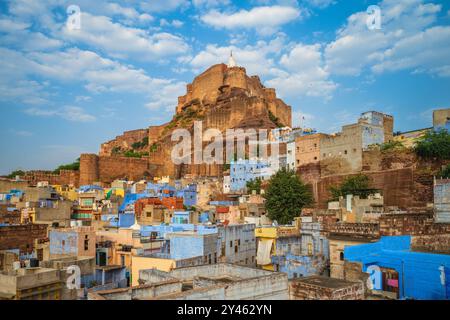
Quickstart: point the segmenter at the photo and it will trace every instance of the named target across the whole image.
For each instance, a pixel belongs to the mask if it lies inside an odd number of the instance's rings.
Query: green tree
[[[386,142],[382,144],[381,143],[380,150],[383,151],[394,150],[398,150],[405,149],[405,147],[402,142],[398,141],[388,141],[390,142]]]
[[[368,176],[361,174],[357,174],[359,175],[351,176],[346,179],[338,186],[332,186],[329,188],[332,198],[331,200],[338,200],[340,196],[344,197],[349,194],[362,197],[363,198],[367,198],[367,196],[376,192],[378,190],[370,188],[370,181]]]
[[[261,190],[261,179],[257,178],[257,179],[249,181],[246,184],[247,192],[250,193],[254,190],[259,194]]]
[[[53,172],[55,174],[59,174],[61,170],[71,170],[78,171],[80,166],[80,158],[78,158],[72,163],[58,166]]]
[[[425,158],[436,158],[444,160],[450,159],[450,136],[449,132],[445,129],[441,129],[436,131],[432,130],[428,131],[423,137],[418,140],[415,147],[415,151],[418,156]]]
[[[16,171],[12,171],[8,176],[7,174],[7,178],[12,179],[13,179],[17,176],[24,176],[25,174],[26,173],[22,170],[14,170]]]
[[[299,216],[303,207],[313,204],[313,196],[308,188],[300,179],[293,170],[287,170],[283,168],[270,178],[264,197],[266,200],[266,210],[267,208],[269,218],[276,221],[281,224],[288,224],[292,222],[295,217]]]

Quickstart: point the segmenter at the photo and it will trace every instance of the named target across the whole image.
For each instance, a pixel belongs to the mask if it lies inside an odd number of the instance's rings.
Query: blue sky
[[[213,64],[226,62],[231,49],[239,65],[246,67],[249,74],[258,74],[266,86],[276,88],[278,95],[293,107],[294,124],[298,124],[301,117],[305,117],[303,124],[325,132],[336,132],[344,124],[355,122],[361,112],[369,110],[383,111],[395,116],[395,130],[405,131],[431,126],[431,109],[450,107],[450,5],[449,1],[401,0],[366,1],[362,0],[256,0],[250,1],[212,0],[94,1],[34,0],[0,1],[0,135],[0,175],[15,169],[54,169],[58,164],[71,162],[84,152],[98,152],[100,144],[128,130],[143,128],[168,121],[172,116],[179,96],[194,76]],[[366,25],[367,9],[371,4],[381,7],[381,30],[369,30]],[[81,8],[81,30],[71,30],[66,27],[68,5],[75,4]]]

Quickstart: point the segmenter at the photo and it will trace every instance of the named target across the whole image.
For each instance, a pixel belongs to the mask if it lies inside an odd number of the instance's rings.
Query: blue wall
[[[441,267],[447,275],[450,269],[450,255],[415,252],[410,251],[411,236],[391,236],[389,237],[382,237],[379,242],[368,244],[358,245],[345,248],[344,253],[345,259],[352,262],[358,262],[362,263],[364,273],[370,265],[376,265],[380,267],[395,269],[399,275],[399,297],[402,299],[449,299],[448,291],[450,278],[447,276],[443,285],[441,282]]]
[[[268,163],[264,161],[248,160],[240,160],[236,161],[231,161],[230,166],[230,187],[231,191],[236,191],[243,190],[246,186],[246,182],[254,180],[258,178],[265,179],[263,178],[267,178],[261,174],[261,169],[269,167]]]
[[[283,256],[272,256],[272,263],[279,265],[279,271],[288,274],[288,279],[292,279],[298,277],[305,277],[315,275],[322,275],[326,269],[327,265],[327,259],[322,256],[298,256],[291,254],[287,254]]]
[[[132,213],[121,213],[123,214],[119,214],[119,227],[123,228],[127,228],[133,225],[135,221],[135,215]]]
[[[183,259],[190,258],[198,256],[205,256],[204,247],[204,237],[189,237],[181,236],[179,237],[175,236],[171,236],[170,241],[170,254],[171,258],[176,259]]]
[[[78,255],[78,234],[75,232],[60,232],[56,230],[49,231],[50,249],[50,254],[71,254]]]

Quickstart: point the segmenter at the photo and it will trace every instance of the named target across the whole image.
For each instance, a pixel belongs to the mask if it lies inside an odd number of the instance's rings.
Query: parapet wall
[[[116,179],[126,178],[130,180],[138,180],[150,175],[149,170],[148,158],[114,157],[116,156],[98,156],[94,154],[82,154],[80,158],[80,185],[92,184],[94,182],[100,181],[106,183],[110,183]]]
[[[408,235],[430,235],[445,234],[450,232],[450,224],[440,223],[434,223],[434,215],[431,213],[404,213],[400,214],[396,213],[382,215],[379,220],[380,226],[380,234],[383,236]],[[416,243],[416,248],[421,246],[419,239]],[[422,241],[422,247],[427,239],[423,239],[425,242]]]
[[[47,171],[28,171],[22,178],[27,181],[31,185],[35,185],[39,182],[43,181],[47,181],[51,185],[68,185],[72,184],[73,185],[78,186],[79,180],[79,171],[73,170],[61,170],[59,174],[55,174],[51,172]]]

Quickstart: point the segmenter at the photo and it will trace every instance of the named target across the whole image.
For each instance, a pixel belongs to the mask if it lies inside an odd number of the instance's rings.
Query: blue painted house
[[[183,204],[186,206],[195,206],[197,203],[197,184],[190,184],[187,186],[182,190],[178,192],[179,196],[183,198]]]
[[[258,178],[264,180],[270,178],[272,172],[270,166],[267,161],[261,160],[250,160],[246,159],[244,160],[240,159],[239,161],[230,161],[230,191],[239,191],[244,190],[248,181],[254,180]]]
[[[418,252],[411,251],[411,236],[397,236],[381,237],[380,241],[374,243],[351,246],[345,248],[344,255],[346,260],[352,262],[358,262],[362,264],[362,271],[372,274],[371,278],[374,284],[374,289],[379,290],[396,293],[399,299],[409,299],[440,300],[449,299],[450,295],[450,255]]]

